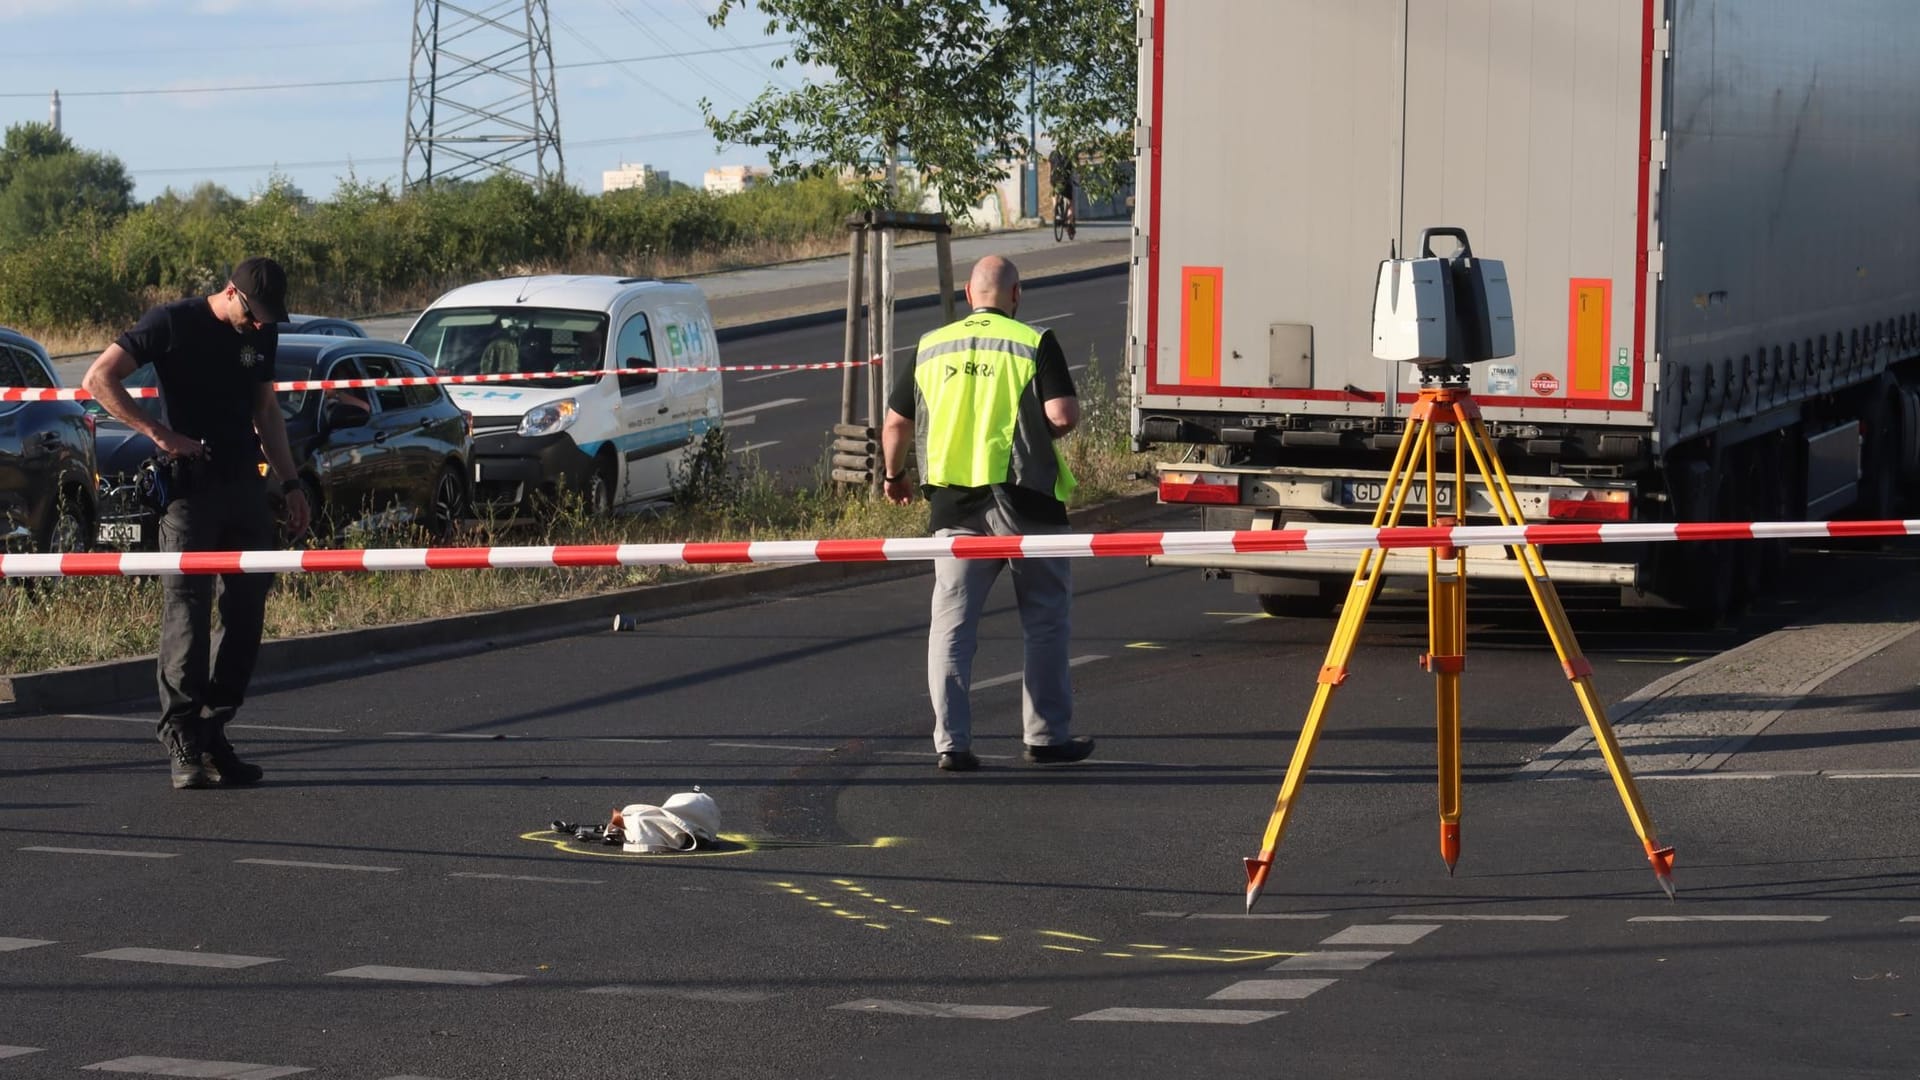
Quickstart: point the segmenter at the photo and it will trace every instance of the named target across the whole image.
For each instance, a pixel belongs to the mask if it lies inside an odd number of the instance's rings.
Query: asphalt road
[[[1256,918],[1241,918],[1241,857],[1254,853],[1325,653],[1326,623],[1266,618],[1223,586],[1123,559],[1076,564],[1076,725],[1101,741],[1093,762],[1047,771],[1018,763],[1018,623],[1005,585],[986,618],[976,671],[979,774],[934,770],[923,684],[927,578],[909,570],[854,586],[663,616],[630,633],[597,633],[257,696],[232,734],[270,773],[255,791],[171,792],[143,711],[1,719],[0,1079],[100,1069],[201,1076],[486,1077],[1483,1076],[1909,1077],[1920,1054],[1920,853],[1913,840],[1914,778],[1852,784],[1829,775],[1699,775],[1641,784],[1659,838],[1678,847],[1679,903],[1662,898],[1609,783],[1517,780],[1516,770],[1579,723],[1566,683],[1524,604],[1496,594],[1473,598],[1467,679],[1465,857],[1451,878],[1436,857],[1429,680],[1414,665],[1426,628],[1418,597],[1390,592],[1373,613]],[[1910,566],[1895,555],[1847,552],[1799,559],[1790,585],[1740,627],[1706,634],[1575,594],[1569,604],[1609,702],[1689,659],[1795,623]],[[556,848],[542,832],[552,818],[597,822],[625,802],[655,802],[698,784],[716,797],[734,843],[713,854],[655,858]],[[1912,741],[1833,738],[1770,747],[1776,767],[1816,751],[1826,765],[1920,766]]]

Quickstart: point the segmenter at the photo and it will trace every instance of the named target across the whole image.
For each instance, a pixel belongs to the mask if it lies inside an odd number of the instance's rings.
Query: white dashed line
[[[582,741],[595,742],[636,744],[664,744],[670,741],[666,739],[626,737],[592,737]]]
[[[1268,969],[1272,971],[1358,971],[1392,955],[1390,951],[1353,950],[1349,951],[1320,951],[1308,952],[1288,958]]]
[[[0,937],[0,952],[16,951],[49,945],[58,943],[52,940],[6,937]]]
[[[461,872],[450,872],[448,877],[482,880],[499,880],[536,883],[601,885],[605,882],[600,879],[593,879],[502,874],[496,873]]]
[[[163,1076],[210,1078],[214,1080],[267,1080],[311,1071],[303,1067],[273,1066],[249,1063],[141,1056],[135,1056],[83,1066],[83,1070]]]
[[[351,978],[371,980],[470,986],[490,986],[523,979],[521,975],[452,970],[428,969],[367,965],[326,973],[332,977]]]
[[[1020,682],[1024,676],[1023,671],[978,681],[972,683],[972,689],[979,690],[996,686]],[[1087,654],[1070,659],[1069,668],[1109,658],[1101,654]]]
[[[399,872],[401,868],[361,864],[342,864],[308,861],[249,858],[234,860],[239,864],[294,868],[379,873]]]
[[[278,958],[147,948],[121,948],[85,954],[83,958],[207,968],[238,969],[279,962]]]
[[[1568,916],[1545,914],[1416,914],[1412,915],[1402,914],[1390,916],[1393,920],[1431,922],[1456,921],[1516,922],[1556,922],[1565,920]]]
[[[1116,1007],[1099,1010],[1070,1018],[1076,1021],[1231,1024],[1238,1025],[1250,1024],[1285,1015],[1281,1012],[1215,1009],[1145,1008]]]
[[[1329,945],[1405,945],[1414,943],[1440,927],[1433,925],[1397,924],[1363,924],[1351,926],[1323,940],[1320,944]]]
[[[0,1059],[18,1057],[43,1051],[43,1048],[19,1046],[0,1045]]]
[[[732,453],[739,454],[743,454],[756,450],[778,445],[780,444],[780,440],[769,440],[760,442],[750,443],[732,450]]]
[[[1659,915],[1635,916],[1628,919],[1629,923],[1650,922],[1666,923],[1681,922],[1765,922],[1818,923],[1827,921],[1830,917],[1825,915],[1754,915]]]
[[[1036,318],[1030,318],[1023,321],[1031,324],[1042,324],[1053,321],[1074,317],[1074,313],[1069,312],[1061,314]]]
[[[1900,779],[1920,779],[1920,772],[1890,772],[1861,772],[1831,773],[1825,774],[1828,779],[1839,780],[1877,780]]]
[[[1246,1001],[1253,1000],[1302,1000],[1336,982],[1332,978],[1245,979],[1208,996],[1208,1000]]]
[[[344,729],[282,725],[240,723],[236,722],[226,725],[231,730],[244,729],[296,733],[329,734],[342,734]]]
[[[802,746],[749,743],[724,742],[710,742],[708,746],[718,748],[729,748],[791,752],[834,753],[836,748],[832,747]]]
[[[786,398],[744,407],[724,413],[722,418],[727,421],[737,423],[737,418],[772,409],[791,405],[804,403],[806,399],[796,398]]]
[[[167,859],[180,857],[176,853],[46,846],[29,846],[17,849],[24,852],[133,858]]]
[[[397,731],[382,733],[389,737],[436,738],[477,741],[504,741],[517,739],[521,736],[503,734],[447,732]]]
[[[801,373],[800,369],[796,369],[743,377],[735,380],[740,383],[754,382],[789,376]]]
[[[1196,913],[1179,917],[1198,920],[1225,920],[1229,921],[1250,920],[1319,920],[1329,917],[1323,913]],[[1161,913],[1150,912],[1145,914],[1156,915]]]
[[[831,1006],[837,1010],[949,1019],[1008,1020],[1046,1010],[1044,1006],[973,1005],[878,999],[864,999]]]
[[[585,989],[584,993],[611,995],[642,996],[696,1001],[723,1004],[748,1004],[766,1000],[778,996],[773,993],[741,990],[713,989],[690,989],[675,987],[626,984],[615,984]]]

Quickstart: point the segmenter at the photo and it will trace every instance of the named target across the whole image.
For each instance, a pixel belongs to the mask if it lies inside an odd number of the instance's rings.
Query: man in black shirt
[[[935,536],[1047,534],[1069,529],[1066,505],[1075,480],[1053,441],[1072,430],[1080,420],[1077,395],[1056,335],[1014,320],[1021,294],[1014,264],[992,255],[976,264],[966,287],[972,313],[921,338],[913,366],[902,365],[892,385],[882,438],[886,496],[899,505],[910,503],[909,454],[916,451]],[[1092,751],[1092,740],[1071,736],[1072,702],[1069,668],[1071,580],[1066,558],[963,559],[936,559],[929,637],[928,672],[938,767],[949,772],[979,768],[971,747],[970,679],[980,613],[1002,568],[1012,575],[1024,637],[1023,722],[1026,760],[1039,765],[1081,761]]]
[[[279,323],[287,320],[285,271],[272,259],[252,258],[239,263],[221,292],[156,306],[95,360],[82,384],[109,413],[155,443],[168,469],[168,500],[159,531],[162,551],[268,550],[279,545],[260,464],[263,451],[286,503],[288,527],[296,535],[305,529],[309,514],[272,384]],[[258,653],[270,575],[241,573],[220,575],[217,604],[221,630],[213,634],[214,582],[204,574],[166,577],[158,672],[160,702],[159,739],[168,750],[175,789],[258,783],[263,770],[239,758],[223,731],[243,700]],[[126,392],[123,380],[143,363],[155,366],[167,423],[158,422]]]

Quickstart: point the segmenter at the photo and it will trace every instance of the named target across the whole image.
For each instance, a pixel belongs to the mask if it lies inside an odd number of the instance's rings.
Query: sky
[[[80,148],[113,154],[129,169],[138,201],[212,181],[243,197],[258,191],[278,172],[311,197],[326,199],[349,172],[362,181],[400,180],[405,137],[414,0],[0,0],[0,127],[49,120],[51,92],[60,90],[63,132]],[[721,30],[706,25],[715,0],[548,0],[556,94],[567,180],[591,193],[601,191],[601,172],[641,162],[697,187],[709,166],[765,163],[765,154],[750,147],[719,148],[702,123],[697,102],[706,97],[723,113],[745,104],[770,85],[788,89],[802,82],[797,67],[776,71],[770,62],[786,54],[753,12],[735,13]],[[460,0],[467,10],[520,16],[521,0]],[[289,82],[337,84],[268,89]]]

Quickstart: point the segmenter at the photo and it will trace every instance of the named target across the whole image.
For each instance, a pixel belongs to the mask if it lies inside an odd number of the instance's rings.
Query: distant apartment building
[[[704,178],[704,187],[707,192],[717,194],[737,194],[764,181],[770,174],[769,169],[747,165],[732,165],[707,169]]]
[[[670,179],[665,171],[658,171],[643,163],[621,163],[616,169],[603,171],[603,193],[619,190],[647,187],[655,179],[664,184]]]

